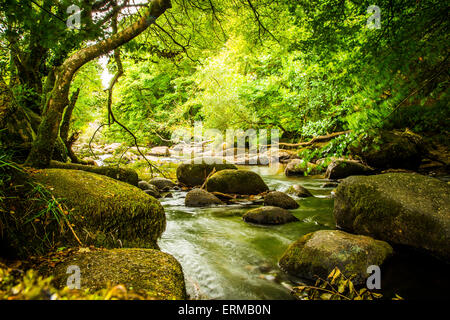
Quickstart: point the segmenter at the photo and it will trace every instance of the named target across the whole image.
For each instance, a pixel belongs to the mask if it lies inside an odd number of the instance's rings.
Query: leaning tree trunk
[[[64,109],[69,103],[68,98],[71,81],[76,71],[82,66],[88,62],[128,42],[146,30],[155,20],[172,6],[170,0],[154,0],[149,3],[149,7],[141,17],[135,23],[118,33],[96,44],[80,50],[68,58],[58,69],[56,73],[55,85],[46,106],[46,112],[37,132],[37,136],[34,142],[30,153],[26,161],[26,165],[38,168],[44,168],[49,166],[52,155],[54,144],[59,134],[59,128]]]

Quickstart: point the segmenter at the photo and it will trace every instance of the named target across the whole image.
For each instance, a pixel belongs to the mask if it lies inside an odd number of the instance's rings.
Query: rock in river
[[[209,174],[214,170],[217,172],[222,170],[229,169],[238,169],[234,164],[222,163],[222,159],[219,158],[215,159],[216,158],[207,159],[201,158],[198,162],[194,159],[185,163],[180,164],[177,169],[176,173],[178,181],[185,185],[189,187],[200,186],[204,183]]]
[[[215,173],[206,181],[206,190],[210,192],[218,192],[230,194],[255,195],[269,190],[268,187],[260,176],[254,172],[246,170],[232,170],[226,169]]]
[[[298,221],[298,219],[287,210],[282,208],[271,206],[266,206],[258,208],[252,209],[246,212],[243,217],[243,221],[257,224],[272,225],[285,224],[285,223]]]
[[[373,176],[354,176],[344,179],[336,190],[334,206],[334,214],[336,223],[339,227],[352,232],[371,236],[392,243],[406,245],[419,249],[425,250],[445,260],[450,262],[450,185],[437,179],[417,174],[405,173],[389,173]]]
[[[313,197],[313,196],[310,191],[303,187],[303,186],[296,184],[289,187],[289,188],[286,192],[287,194],[291,194],[294,195],[298,197],[304,198],[309,197]]]
[[[349,176],[356,175],[367,175],[374,174],[374,170],[371,168],[360,163],[356,161],[348,160],[333,160],[329,165],[326,172],[325,176],[326,178],[336,180],[345,178]]]
[[[80,285],[82,290],[89,289],[93,291],[106,288],[108,283],[112,286],[122,284],[128,289],[132,288],[135,290],[145,290],[149,297],[160,300],[186,299],[186,293],[184,277],[182,267],[174,257],[158,250],[150,249],[114,249],[110,250],[97,250],[85,252],[77,252],[66,258],[52,270],[47,270],[54,278],[54,282],[55,286],[62,288],[66,286],[67,280],[71,273],[67,274],[68,266],[75,265],[80,268],[81,281]]]
[[[168,179],[160,177],[156,177],[149,180],[149,184],[151,184],[157,187],[160,191],[172,189],[175,185],[176,184],[172,181]]]
[[[364,283],[369,275],[366,268],[371,265],[376,265],[380,266],[393,252],[392,247],[387,243],[383,241],[375,240],[367,236],[355,235],[336,230],[319,230],[305,235],[295,242],[291,244],[280,259],[279,264],[282,269],[290,274],[303,278],[314,280],[316,275],[325,279],[334,268],[338,267],[343,274],[347,277],[356,275],[353,284],[360,284]]]
[[[299,207],[299,205],[294,199],[282,192],[276,191],[272,191],[267,194],[264,198],[264,205],[267,206],[274,206],[286,209],[295,209]]]
[[[105,176],[79,170],[55,169],[39,170],[33,175],[33,179],[47,188],[57,200],[62,198],[61,202],[70,210],[70,221],[79,238],[83,240],[84,245],[94,244],[93,245],[109,247],[138,247],[157,248],[157,240],[165,229],[166,221],[164,210],[158,201],[138,188]],[[66,233],[66,241],[77,243],[71,233]]]
[[[189,207],[199,207],[222,204],[222,201],[219,199],[214,195],[202,189],[196,188],[187,193],[186,196],[185,201],[185,205]]]

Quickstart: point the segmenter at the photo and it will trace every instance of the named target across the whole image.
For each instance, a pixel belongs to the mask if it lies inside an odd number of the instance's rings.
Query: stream
[[[162,251],[172,254],[182,265],[185,275],[188,294],[193,299],[292,299],[288,287],[293,285],[288,277],[278,267],[278,260],[289,245],[303,235],[321,229],[333,229],[335,225],[333,217],[333,201],[330,197],[332,189],[319,187],[326,181],[322,179],[315,179],[308,177],[286,177],[281,169],[269,167],[241,167],[259,173],[271,190],[286,191],[292,184],[301,184],[313,193],[314,198],[295,199],[300,203],[300,208],[290,211],[301,221],[277,226],[265,226],[246,224],[241,217],[249,208],[258,207],[250,204],[228,205],[205,208],[193,208],[185,207],[184,202],[186,192],[173,192],[174,198],[159,199],[165,209],[167,220],[166,230],[159,242]]]

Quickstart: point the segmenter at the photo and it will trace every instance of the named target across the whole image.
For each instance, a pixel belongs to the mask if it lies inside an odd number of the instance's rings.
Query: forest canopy
[[[37,166],[45,166],[48,160],[38,160],[36,153],[27,154],[31,143],[40,154],[58,144],[58,128],[64,126],[63,143],[74,133],[92,134],[97,125],[119,122],[135,134],[141,144],[161,144],[169,140],[174,129],[192,126],[195,121],[202,121],[204,127],[225,130],[229,128],[276,128],[280,130],[282,140],[294,142],[333,132],[351,130],[355,134],[379,128],[409,128],[415,132],[442,133],[448,126],[448,4],[444,1],[377,1],[380,15],[379,26],[370,26],[374,13],[370,1],[315,0],[311,1],[190,0],[154,1],[63,1],[45,0],[27,1],[3,0],[0,7],[1,49],[0,56],[2,88],[15,103],[10,109],[20,108],[15,124],[4,124],[9,134],[2,134],[3,145],[20,144],[25,149],[18,156]],[[107,125],[101,131],[105,141],[134,141],[121,126]],[[80,8],[80,28],[69,28],[66,21],[71,18],[67,10],[72,4]],[[63,115],[72,97],[75,101],[64,125]],[[2,110],[2,121],[6,122],[8,110]],[[109,77],[102,76],[103,68],[109,69]]]

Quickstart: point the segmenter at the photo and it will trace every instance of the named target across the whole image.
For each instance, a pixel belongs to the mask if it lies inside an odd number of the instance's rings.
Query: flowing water
[[[320,187],[325,180],[306,177],[287,178],[279,170],[269,167],[246,167],[261,175],[271,190],[285,191],[293,184],[301,184],[314,194],[315,198],[296,199],[300,205],[298,209],[290,211],[301,221],[277,226],[264,226],[247,224],[241,219],[244,213],[256,205],[246,204],[220,206],[205,208],[189,208],[184,205],[185,192],[173,192],[174,198],[160,199],[165,209],[167,220],[167,227],[159,243],[162,250],[175,256],[182,266],[185,274],[188,292],[191,298],[226,299],[292,299],[287,285],[293,285],[277,264],[279,259],[289,244],[305,234],[322,229],[333,229],[335,225],[332,213],[333,209],[333,201],[330,196],[332,189],[325,189]]]

